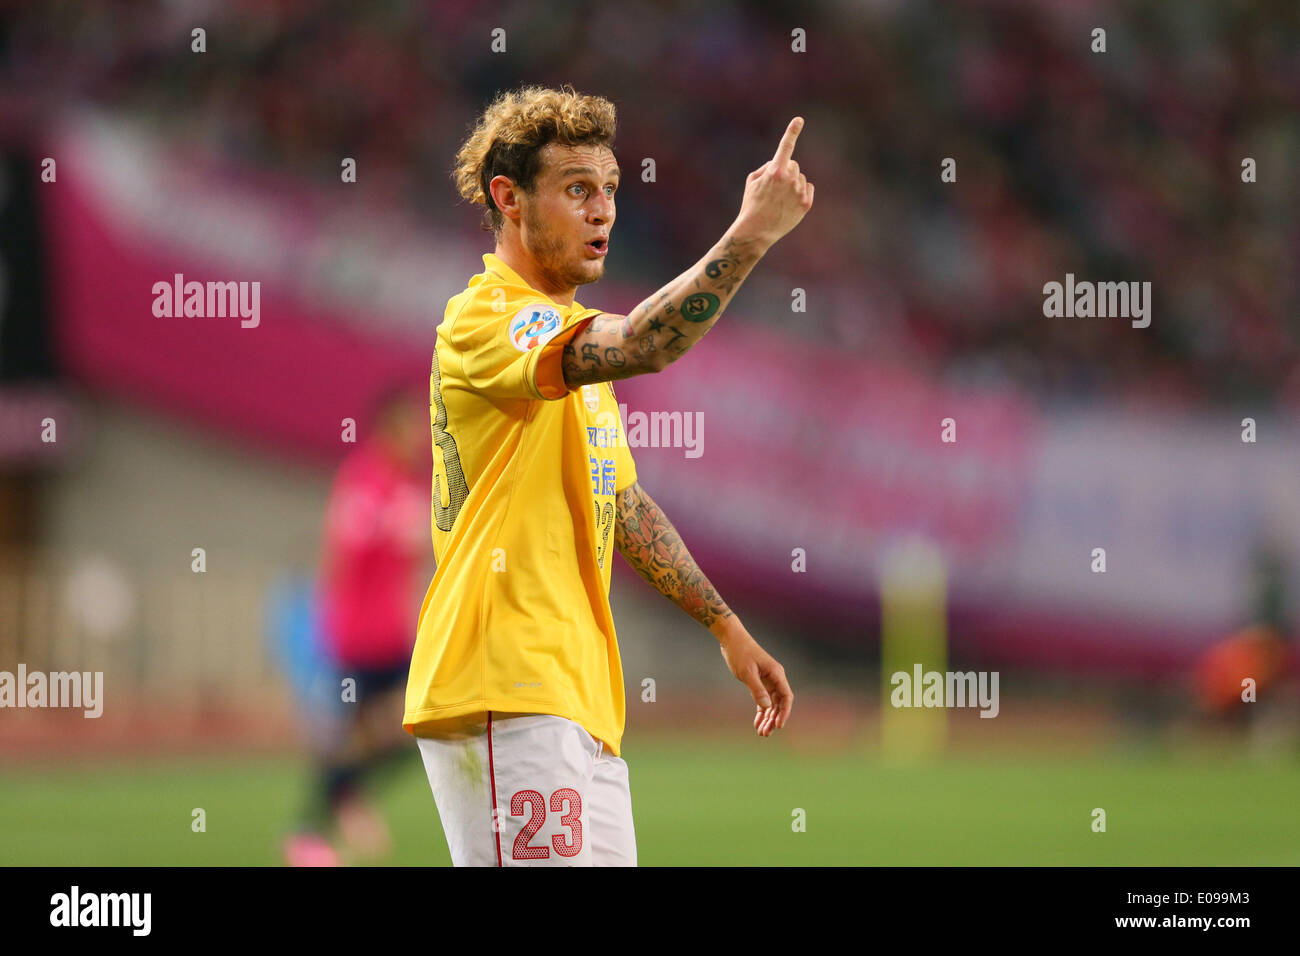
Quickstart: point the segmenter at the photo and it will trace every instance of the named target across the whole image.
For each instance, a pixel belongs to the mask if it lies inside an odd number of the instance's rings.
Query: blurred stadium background
[[[626,174],[655,159],[657,182],[625,176],[606,281],[578,292],[582,303],[625,312],[702,255],[737,213],[745,174],[764,160],[792,114],[808,120],[795,157],[817,187],[817,206],[750,279],[707,345],[665,374],[619,386],[629,411],[702,413],[703,455],[669,447],[634,447],[639,472],[728,602],[787,667],[798,697],[791,725],[771,741],[753,738],[748,700],[706,634],[617,561],[612,594],[628,688],[628,757],[642,863],[1293,864],[1300,862],[1300,731],[1292,620],[1300,570],[1300,370],[1295,350],[1300,323],[1300,9],[1292,2],[864,2],[675,4],[302,3],[246,1],[7,4],[0,20],[0,556],[0,669],[104,671],[104,714],[0,710],[0,864],[272,864],[306,778],[291,653],[295,598],[314,580],[328,483],[344,452],[339,425],[396,382],[426,383],[434,326],[492,245],[449,182],[452,153],[496,91],[530,81],[607,95],[620,109],[617,155]],[[881,572],[896,544],[921,540],[943,560],[942,655],[950,669],[1000,672],[1000,714],[910,712],[901,731],[882,723]],[[1041,286],[1065,276],[1153,283],[1153,323],[1142,331],[1121,319],[1044,319]],[[173,277],[262,282],[261,320],[154,317],[151,287]],[[446,863],[442,831],[413,745],[409,769],[383,794],[402,864]],[[1237,658],[1210,649],[1250,627],[1271,629],[1291,655],[1261,678],[1257,705],[1216,706],[1213,677],[1236,681]],[[937,442],[944,417],[957,420],[957,444]],[[940,183],[940,160],[957,158],[958,182]],[[1092,548],[1107,548],[1108,572],[1090,572]],[[1095,26],[1107,28],[1108,53],[1089,51]],[[793,28],[807,30],[808,53],[789,51]],[[1245,156],[1258,161],[1258,183],[1240,182]],[[1258,442],[1241,441],[1243,417],[1257,420]],[[207,810],[207,833],[190,831],[194,807]],[[357,182],[340,182],[342,159],[356,159]],[[1108,812],[1106,835],[1090,830],[1096,807]],[[506,29],[506,53],[490,50],[493,28]],[[206,30],[206,53],[191,52],[193,28]],[[790,311],[793,289],[806,291],[807,312]]]

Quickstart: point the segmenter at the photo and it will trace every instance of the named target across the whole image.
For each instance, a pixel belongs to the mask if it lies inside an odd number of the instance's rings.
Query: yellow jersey
[[[448,305],[437,331],[430,381],[433,450],[432,533],[437,569],[422,604],[406,693],[403,727],[419,737],[486,711],[553,714],[576,721],[617,756],[626,719],[623,677],[609,600],[616,495],[637,479],[611,382],[568,389],[562,371],[563,353],[579,326],[601,310],[559,305],[537,291],[493,253],[483,255],[484,267]]]

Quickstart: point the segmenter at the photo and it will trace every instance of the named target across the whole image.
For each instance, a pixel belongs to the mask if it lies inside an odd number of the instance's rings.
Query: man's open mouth
[[[598,239],[586,243],[587,248],[599,255],[603,255],[607,252],[608,244],[608,239]]]

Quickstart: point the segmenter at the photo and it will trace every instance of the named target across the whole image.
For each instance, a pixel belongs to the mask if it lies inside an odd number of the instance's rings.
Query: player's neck
[[[497,245],[494,254],[526,281],[529,286],[552,299],[556,303],[567,306],[572,306],[576,287],[558,288],[548,283],[546,276],[537,269],[534,260],[516,243],[503,238]]]

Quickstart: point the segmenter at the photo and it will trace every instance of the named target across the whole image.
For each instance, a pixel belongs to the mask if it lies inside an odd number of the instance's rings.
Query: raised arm
[[[700,570],[671,521],[637,482],[616,496],[615,547],[639,575],[711,631],[719,642],[721,653],[733,675],[750,689],[757,707],[754,725],[760,736],[769,736],[773,729],[783,727],[792,709],[793,695],[781,665],[758,645]]]
[[[740,214],[716,245],[699,261],[624,316],[606,313],[594,317],[565,347],[562,366],[566,384],[571,387],[661,371],[699,342],[719,318],[746,277],[770,247],[797,225],[812,205],[814,190],[791,157],[803,120],[796,116],[788,126],[773,158],[748,175]]]

